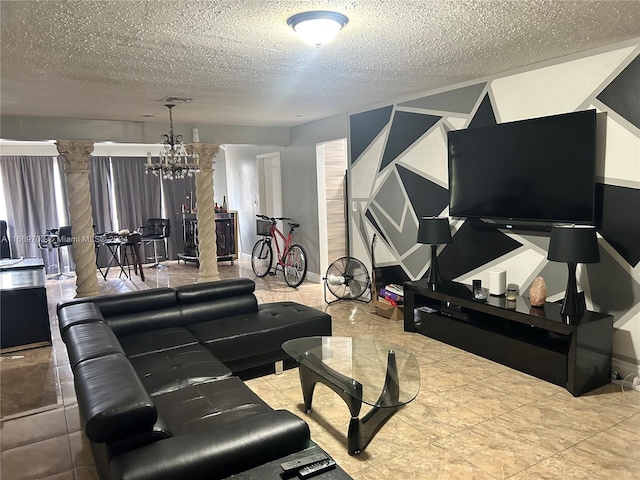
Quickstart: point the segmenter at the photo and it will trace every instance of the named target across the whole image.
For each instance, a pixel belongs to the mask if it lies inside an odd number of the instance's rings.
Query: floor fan
[[[342,257],[335,261],[328,267],[324,280],[324,299],[327,304],[331,304],[340,300],[356,300],[368,303],[371,301],[371,281],[366,267],[361,261],[349,256]],[[327,289],[336,299],[329,301],[327,298]]]

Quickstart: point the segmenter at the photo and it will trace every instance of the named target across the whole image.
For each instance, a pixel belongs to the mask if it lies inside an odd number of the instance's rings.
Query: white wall
[[[347,137],[348,131],[348,118],[346,114],[336,116],[291,128],[291,146],[284,149],[281,154],[282,165],[283,207],[284,214],[299,221],[301,228],[296,231],[296,242],[301,244],[307,251],[309,279],[321,282],[320,257],[317,180],[316,157],[316,144]]]
[[[262,213],[259,209],[260,200],[258,164],[255,156],[280,150],[280,147],[269,146],[227,145],[225,149],[226,163],[228,202],[229,209],[238,211],[239,235],[239,247],[243,255],[250,255],[253,246],[258,239],[256,232],[256,214]]]

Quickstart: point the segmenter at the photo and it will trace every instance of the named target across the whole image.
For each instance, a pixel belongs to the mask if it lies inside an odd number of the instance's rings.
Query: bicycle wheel
[[[272,252],[270,243],[264,239],[260,239],[253,247],[251,261],[252,270],[257,277],[264,277],[270,272],[272,261]]]
[[[289,286],[294,288],[300,285],[304,281],[307,271],[306,254],[304,250],[300,245],[294,244],[288,251],[286,255],[283,271],[285,281]]]

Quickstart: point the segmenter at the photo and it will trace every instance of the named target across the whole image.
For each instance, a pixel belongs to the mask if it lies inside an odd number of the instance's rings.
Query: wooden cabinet
[[[237,212],[232,211],[228,212],[215,214],[217,257],[218,261],[230,261],[232,265],[238,257],[238,231]],[[192,261],[199,264],[198,235],[197,221],[196,214],[183,213],[179,215],[183,228],[183,253],[178,255],[178,259],[185,262]]]
[[[404,283],[405,302],[404,317],[404,330],[419,333],[564,387],[576,397],[610,382],[613,326],[613,316],[587,310],[580,318],[568,320],[560,314],[561,305],[556,303],[546,303],[541,307],[532,307],[527,297],[518,296],[515,301],[509,301],[504,297],[489,297],[486,302],[474,301],[471,287],[463,284],[446,281],[432,288],[424,280]]]

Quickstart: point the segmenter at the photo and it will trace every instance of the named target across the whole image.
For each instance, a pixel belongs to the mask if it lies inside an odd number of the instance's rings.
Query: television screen
[[[448,132],[448,148],[450,216],[463,217],[568,223],[594,223],[596,114],[595,110],[583,111],[499,124],[494,126],[453,131]]]

